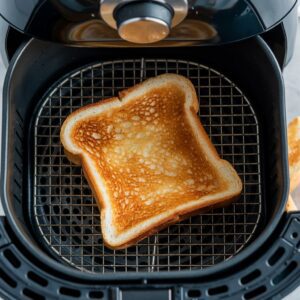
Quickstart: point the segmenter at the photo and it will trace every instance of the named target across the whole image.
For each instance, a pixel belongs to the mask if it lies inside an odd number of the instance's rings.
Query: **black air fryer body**
[[[1,152],[1,199],[5,214],[0,218],[0,295],[6,299],[185,299],[260,299],[281,298],[300,284],[299,263],[300,225],[299,212],[285,213],[285,207],[289,191],[284,90],[282,71],[292,56],[297,25],[297,0],[233,0],[163,1],[33,0],[13,1],[7,0],[0,3],[2,48],[1,53],[7,69],[3,93],[2,145]],[[200,119],[220,155],[232,163],[243,181],[243,194],[231,206],[212,210],[171,227],[126,250],[114,252],[104,247],[99,229],[99,212],[80,167],[73,166],[65,157],[59,139],[60,126],[67,115],[83,105],[108,97],[147,78],[166,72],[182,74],[192,80],[200,99]],[[149,31],[139,37],[143,22],[150,22]]]

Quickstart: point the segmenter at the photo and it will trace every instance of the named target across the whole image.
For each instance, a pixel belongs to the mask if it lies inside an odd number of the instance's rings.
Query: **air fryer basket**
[[[235,84],[218,72],[197,63],[182,60],[141,58],[111,61],[89,65],[81,68],[55,83],[38,106],[36,114],[33,114],[31,131],[35,137],[30,142],[34,144],[33,165],[34,178],[32,183],[30,202],[32,226],[36,228],[36,235],[47,249],[64,261],[81,270],[95,272],[150,271],[148,272],[192,269],[209,267],[228,259],[240,252],[255,235],[259,225],[262,213],[262,203],[261,168],[259,150],[259,129],[257,117],[249,101]],[[68,115],[77,108],[95,101],[114,96],[121,90],[145,79],[166,72],[178,73],[188,77],[194,84],[200,97],[200,107],[199,116],[218,151],[223,158],[229,160],[236,168],[244,184],[242,196],[231,205],[200,214],[165,230],[124,251],[112,251],[104,246],[100,230],[100,214],[90,189],[83,175],[81,167],[72,165],[66,157],[59,139],[60,130],[62,123]]]
[[[32,40],[16,55],[6,78],[4,112],[4,137],[2,166],[4,171],[3,182],[6,186],[3,196],[8,223],[20,245],[41,263],[61,274],[83,279],[112,278],[118,279],[151,278],[158,280],[169,277],[177,278],[206,276],[223,272],[248,260],[271,234],[282,216],[287,196],[287,173],[285,135],[284,102],[281,74],[275,60],[265,43],[257,37],[238,44],[218,47],[165,49],[83,49],[69,48]],[[137,246],[127,250],[114,252],[103,247],[99,230],[99,213],[80,168],[72,166],[64,156],[58,137],[60,123],[71,111],[84,104],[111,96],[124,87],[130,86],[146,78],[166,71],[182,74],[191,78],[200,96],[200,117],[220,154],[233,163],[244,183],[243,196],[229,208],[215,210],[183,222],[143,241]],[[89,272],[78,272],[75,267]]]

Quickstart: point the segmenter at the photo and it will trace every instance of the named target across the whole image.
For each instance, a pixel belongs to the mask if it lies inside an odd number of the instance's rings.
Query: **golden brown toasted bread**
[[[296,187],[300,185],[300,116],[291,121],[288,127],[288,145],[289,159],[290,181],[290,193],[293,193]],[[295,204],[291,195],[290,195],[288,200],[287,207],[287,211],[291,211],[298,210]]]
[[[166,226],[187,217],[201,209],[231,201],[241,193],[242,185],[240,178],[229,162],[221,160],[203,128],[197,115],[198,109],[198,100],[192,83],[184,77],[172,74],[164,74],[146,81],[120,93],[118,98],[112,98],[89,105],[74,112],[66,119],[61,129],[61,141],[70,160],[77,164],[81,164],[101,210],[101,227],[105,244],[114,249],[125,248]]]
[[[297,118],[295,118],[292,122],[291,121],[288,127],[288,146],[289,157],[290,179],[290,190],[293,191],[300,183],[300,117]]]

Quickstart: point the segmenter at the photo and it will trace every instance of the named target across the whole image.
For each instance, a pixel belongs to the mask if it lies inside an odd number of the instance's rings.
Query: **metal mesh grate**
[[[221,74],[211,69],[193,62],[170,60],[141,59],[108,62],[92,65],[74,73],[59,83],[45,98],[38,113],[35,125],[34,176],[34,211],[36,223],[43,240],[52,251],[66,262],[80,270],[99,273],[131,271],[135,272],[146,271],[150,272],[204,268],[214,265],[228,259],[239,252],[254,235],[261,216],[261,172],[260,168],[258,123],[254,112],[249,102],[240,90],[229,80]],[[239,200],[225,208],[215,209],[172,226],[142,241],[137,245],[125,250],[114,251],[104,247],[101,236],[99,211],[80,167],[72,165],[65,156],[59,139],[60,127],[65,118],[74,110],[91,102],[116,95],[118,91],[131,86],[147,78],[166,72],[183,74],[193,81],[200,99],[200,119],[221,156],[232,163],[243,181],[243,193]]]

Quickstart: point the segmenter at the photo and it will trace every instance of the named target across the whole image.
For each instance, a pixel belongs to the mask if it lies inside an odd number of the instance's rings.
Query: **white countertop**
[[[292,60],[286,69],[285,68],[284,74],[286,89],[287,115],[287,119],[288,123],[293,117],[300,116],[300,31],[299,29],[296,45],[295,54]],[[300,300],[300,287],[295,291],[285,298],[285,300]],[[2,90],[3,82],[5,74],[5,68],[0,60],[0,90]],[[2,115],[2,93],[0,93],[0,119]],[[0,122],[0,131],[1,133],[2,122]],[[3,214],[1,207],[0,208],[0,215]],[[300,203],[300,194],[299,196],[299,205]]]

